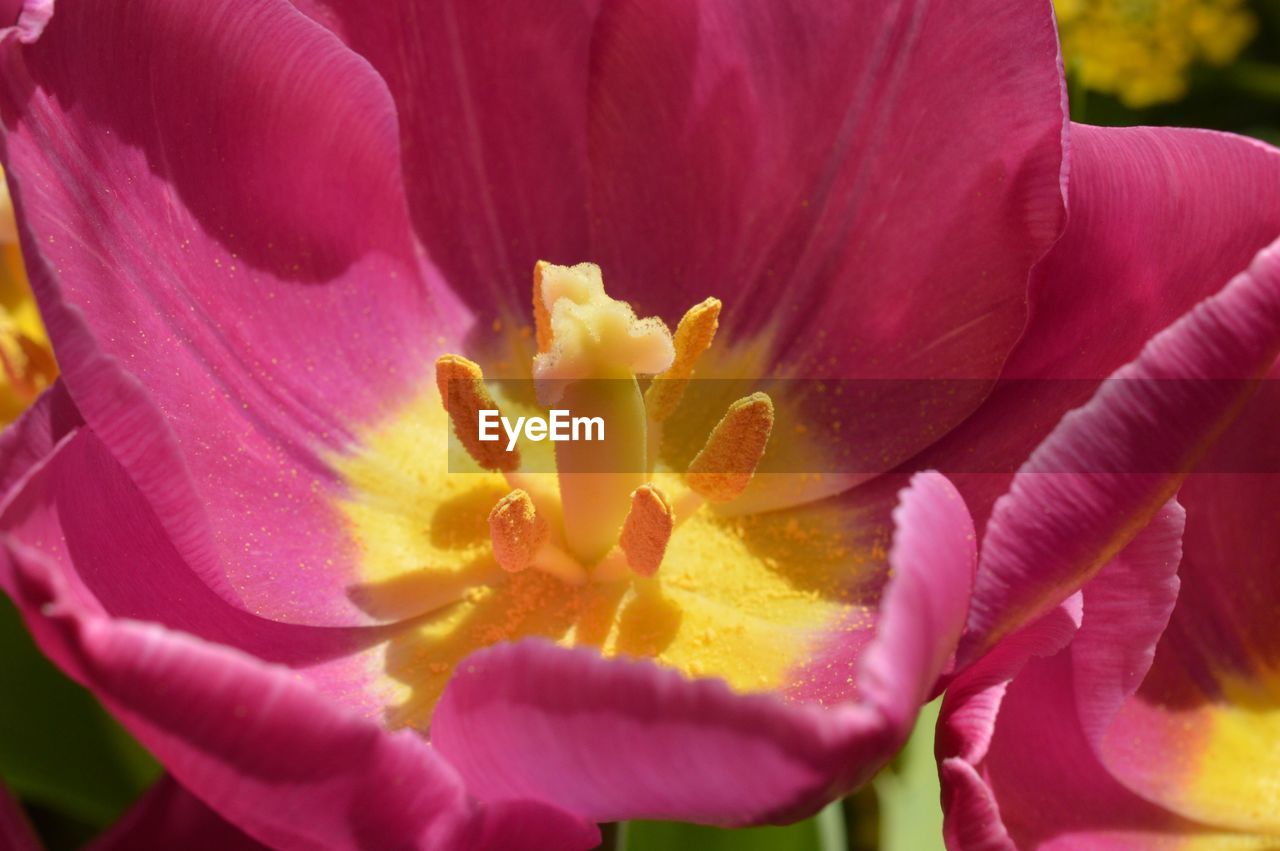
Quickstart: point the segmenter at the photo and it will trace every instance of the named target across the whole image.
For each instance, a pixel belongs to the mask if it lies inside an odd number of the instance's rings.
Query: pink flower
[[[732,824],[799,818],[864,780],[895,752],[942,676],[965,676],[1067,600],[1154,517],[1250,393],[1251,383],[1148,383],[1142,395],[1103,390],[1081,410],[1103,376],[1257,379],[1280,349],[1280,270],[1272,254],[1142,350],[1144,343],[1221,288],[1280,232],[1276,152],[1221,134],[1068,127],[1049,4],[834,4],[811,2],[342,2],[83,0],[60,9],[37,39],[0,41],[2,144],[30,274],[64,377],[0,442],[1,578],[45,652],[97,695],[195,797],[257,840],[279,847],[590,847],[598,821],[650,816]],[[642,406],[663,475],[647,498],[620,487],[544,493],[520,471],[449,473],[434,363],[461,354],[504,376],[593,365],[640,374],[696,361],[699,378],[885,379],[843,398],[806,381],[732,409],[748,419],[707,444],[743,461],[754,434],[770,441],[748,489],[712,512],[686,467],[726,405],[699,386],[667,422]],[[599,262],[611,294],[671,323],[707,296],[724,304],[714,346],[701,357],[689,337],[623,322],[636,340],[574,359],[563,322],[580,320],[584,347],[628,311],[592,288],[587,316],[536,293],[544,317],[530,316],[527,277],[541,259]],[[998,471],[1027,456],[1058,425],[1020,475],[912,473],[915,469]],[[618,551],[606,514],[641,503]],[[441,367],[465,379],[474,367],[455,357]],[[1112,475],[1044,475],[1117,465]]]
[[[943,707],[939,745],[949,847],[968,849],[1029,848],[1160,848],[1200,843],[1208,847],[1271,847],[1280,833],[1274,803],[1277,700],[1275,650],[1277,455],[1275,438],[1277,364],[1267,385],[1183,486],[1177,498],[1082,591],[1081,599],[1027,630],[1019,650],[983,660],[953,682]]]

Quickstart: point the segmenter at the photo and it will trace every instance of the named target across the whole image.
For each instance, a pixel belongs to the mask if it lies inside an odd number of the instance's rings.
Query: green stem
[[[628,822],[600,823],[601,842],[594,851],[626,851],[627,843],[627,834]]]
[[[910,739],[892,766],[882,771],[873,782],[880,805],[880,848],[884,851],[944,851],[938,770],[934,755],[934,735],[941,704],[940,698],[922,708]]]
[[[837,799],[826,806],[815,818],[818,836],[818,845],[819,851],[846,851],[849,847],[842,799]]]

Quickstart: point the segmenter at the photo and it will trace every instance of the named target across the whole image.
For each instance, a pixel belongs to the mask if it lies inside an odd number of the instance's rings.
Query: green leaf
[[[889,851],[943,851],[940,787],[934,753],[934,735],[941,702],[940,698],[922,708],[910,739],[892,766],[880,772],[873,783],[880,805],[881,850]]]
[[[730,830],[673,822],[635,821],[626,823],[618,848],[627,851],[843,851],[847,846],[843,813],[840,800],[827,807],[816,817],[787,826],[773,826]]]
[[[67,678],[38,651],[9,598],[0,595],[0,700],[0,777],[18,797],[64,812],[81,821],[100,827],[111,823],[161,772],[158,764],[100,706],[90,693]]]

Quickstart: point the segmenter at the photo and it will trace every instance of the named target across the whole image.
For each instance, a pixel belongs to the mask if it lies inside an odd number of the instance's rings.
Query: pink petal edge
[[[680,819],[728,825],[793,820],[810,814],[832,798],[865,781],[905,740],[921,701],[926,698],[954,648],[962,625],[975,561],[973,528],[962,500],[943,476],[924,472],[903,492],[879,630],[860,661],[858,677],[865,685],[865,699],[825,708],[787,701],[774,694],[736,694],[720,679],[691,679],[647,661],[602,658],[592,649],[565,649],[539,640],[500,645],[474,653],[460,664],[433,716],[432,740],[483,801],[523,796],[545,800],[596,821],[642,818]]]

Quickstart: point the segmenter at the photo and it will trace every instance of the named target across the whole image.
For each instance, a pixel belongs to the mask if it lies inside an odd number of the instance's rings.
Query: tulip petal
[[[961,644],[958,663],[967,665],[1003,637],[1052,608],[1095,574],[1175,491],[1185,475],[1227,427],[1280,352],[1280,246],[1261,252],[1247,271],[1148,343],[1135,361],[1116,372],[1087,405],[1068,414],[1019,470],[1008,493],[996,503],[985,533],[967,634]]]
[[[172,3],[156,0],[127,6],[105,1],[66,5],[34,45],[4,44],[4,154],[31,276],[71,398],[150,500],[185,559],[222,597],[263,615],[309,623],[361,623],[370,619],[347,595],[354,550],[331,500],[342,486],[325,459],[350,443],[354,426],[378,420],[430,379],[430,365],[445,336],[456,336],[462,317],[416,251],[401,189],[395,111],[379,76],[328,32],[286,4],[264,0]]]
[[[934,471],[915,475],[893,514],[895,534],[888,561],[895,578],[888,582],[882,597],[873,642],[863,650],[862,630],[832,630],[836,634],[827,648],[806,665],[799,677],[809,680],[803,689],[792,689],[791,695],[803,699],[822,699],[824,680],[831,677],[843,680],[860,668],[858,696],[878,706],[897,727],[909,727],[919,707],[929,699],[934,682],[948,663],[962,629],[977,561],[977,544],[971,518],[959,493],[947,479]]]
[[[88,846],[87,851],[129,851],[140,848],[181,848],[185,851],[266,851],[267,847],[250,837],[220,816],[169,776],[164,776],[112,827]]]
[[[965,6],[880,3],[857,6],[724,0],[692,6],[678,2],[615,2],[603,11],[593,51],[591,136],[593,243],[598,260],[627,293],[663,315],[680,315],[689,299],[711,294],[725,300],[728,333],[775,325],[800,374],[924,376],[956,366],[962,374],[991,377],[1022,327],[1027,272],[1057,235],[1064,215],[1061,188],[1063,105],[1054,32],[1047,4],[978,3]]]
[[[248,834],[274,847],[544,847],[552,836],[556,845],[586,849],[599,839],[595,828],[553,808],[518,802],[486,807],[469,799],[457,775],[421,737],[411,731],[389,734],[377,723],[336,705],[290,671],[236,651],[152,624],[107,617],[83,605],[43,554],[7,536],[0,580],[19,606],[41,649],[90,690],[187,787]],[[529,828],[526,834],[499,822],[514,817]]]
[[[403,175],[414,227],[433,260],[475,312],[530,324],[530,276],[537,260],[569,264],[592,260],[587,244],[587,97],[590,41],[599,0],[531,0],[514,4],[493,0],[451,0],[426,4],[405,0],[381,2],[375,15],[359,0],[307,0],[297,5],[331,28],[380,72],[396,102],[403,148]]]
[[[0,44],[12,34],[20,43],[32,43],[38,39],[53,15],[55,0],[16,0],[16,10],[12,1],[2,9],[4,14],[13,14],[9,21],[0,21]]]
[[[957,492],[939,475],[922,473],[903,494],[892,558],[893,574],[884,593],[879,629],[856,669],[862,698],[825,707],[769,694],[737,694],[717,679],[689,679],[645,661],[606,660],[588,649],[567,649],[536,640],[500,645],[472,654],[460,664],[432,719],[432,740],[484,801],[523,796],[545,800],[594,820],[668,818],[724,824],[791,820],[811,813],[832,797],[866,779],[904,742],[923,694],[928,694],[954,647],[961,627],[975,558],[971,523]]]
[[[253,615],[219,597],[187,566],[165,534],[159,519],[115,458],[90,429],[79,422],[79,415],[60,385],[53,387],[0,441],[0,458],[8,478],[15,479],[0,508],[0,528],[8,536],[44,553],[64,570],[64,578],[79,599],[108,615],[158,623],[282,664],[319,666],[310,672],[318,678],[321,668],[331,674],[334,693],[359,692],[358,683],[368,680],[357,654],[386,638],[385,628],[321,628],[284,624]]]
[[[12,424],[0,433],[0,501],[36,467],[44,461],[63,437],[83,424],[83,419],[70,398],[63,381],[59,380],[45,392]]]
[[[1107,769],[1134,792],[1183,816],[1227,828],[1276,835],[1280,830],[1276,809],[1277,733],[1280,728],[1280,644],[1277,640],[1275,603],[1280,593],[1280,474],[1280,455],[1275,428],[1280,409],[1279,367],[1205,463],[1215,470],[1236,468],[1239,473],[1196,473],[1187,478],[1178,498],[1187,506],[1186,554],[1180,573],[1184,585],[1169,626],[1161,639],[1150,674],[1108,730],[1093,731]]]
[[[734,0],[696,4],[626,0],[605,5],[593,49],[590,129],[592,254],[625,296],[661,317],[678,318],[689,303],[710,295],[725,302],[716,347],[699,363],[699,379],[757,377],[871,379],[841,398],[801,381],[775,401],[806,435],[766,452],[760,473],[822,473],[818,476],[760,475],[736,508],[765,511],[839,492],[923,450],[978,406],[1025,325],[1028,274],[1059,233],[1065,216],[1062,184],[1064,117],[1055,38],[1048,4],[807,3]],[[928,379],[964,378],[940,392]],[[828,457],[805,458],[816,443]]]
[[[995,500],[1007,491],[1015,468],[1045,439],[1067,412],[1087,402],[1101,380],[1135,358],[1145,343],[1204,299],[1216,293],[1280,233],[1280,153],[1254,140],[1210,131],[1167,128],[1102,128],[1073,124],[1070,137],[1069,220],[1063,236],[1033,272],[1031,284],[1031,321],[1004,369],[1003,379],[977,413],[910,465],[910,469],[937,468],[953,479],[964,495],[982,531]]]
[[[1010,654],[1008,643],[1042,627],[1043,621],[1006,640],[975,666],[959,675],[948,691],[941,716],[938,743],[949,843],[955,848],[1132,847],[1166,846],[1173,841],[1223,841],[1213,830],[1162,811],[1132,794],[1109,776],[1096,756],[1095,732],[1109,725],[1122,701],[1136,688],[1151,663],[1153,650],[1175,604],[1185,511],[1172,501],[1083,590],[1083,623],[1069,646],[1056,652],[1062,638],[1024,644],[1022,653]],[[993,661],[1002,654],[1010,658],[999,678],[992,676]],[[1241,837],[1244,847],[1254,840]]]
[[[536,259],[599,262],[614,294],[673,324],[696,300],[715,295],[726,303],[717,344],[699,363],[698,377],[980,378],[930,395],[928,382],[866,384],[858,401],[801,393],[783,403],[831,457],[812,459],[785,443],[766,454],[761,472],[825,474],[758,476],[736,510],[769,510],[838,493],[922,449],[977,407],[1025,325],[1027,274],[1062,229],[1064,110],[1055,36],[1048,3],[969,5],[881,2],[851,6],[801,2],[534,2],[496,11],[492,2],[396,3],[382,16],[351,0],[300,0],[300,6],[331,27],[384,74],[400,110],[409,196],[419,236],[473,309],[528,325],[528,271]],[[875,441],[850,471],[831,469],[830,459]],[[868,424],[866,409],[895,412]],[[828,435],[828,421],[843,422],[844,433]]]

